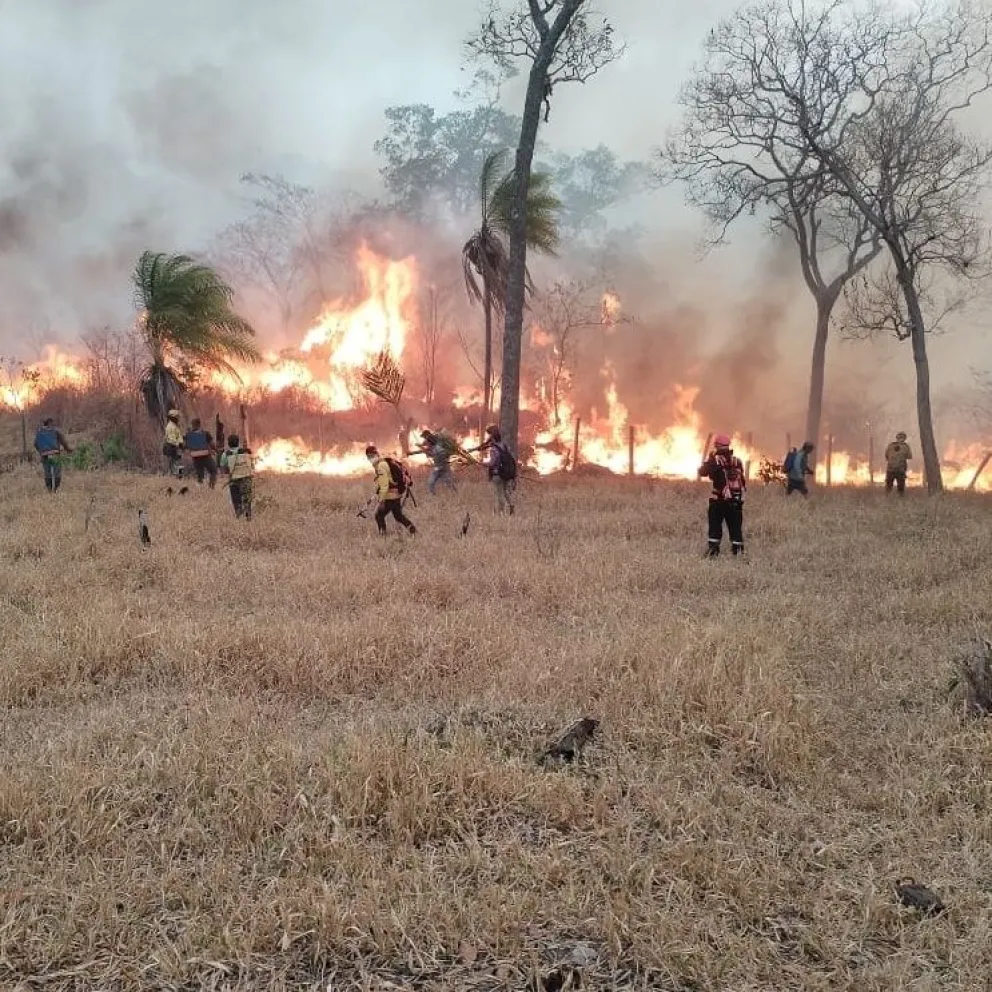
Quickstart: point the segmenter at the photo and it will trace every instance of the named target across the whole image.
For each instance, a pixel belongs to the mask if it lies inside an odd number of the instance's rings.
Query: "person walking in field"
[[[167,473],[171,476],[182,477],[182,452],[184,445],[183,435],[179,425],[180,414],[178,410],[172,409],[168,411],[164,434],[163,454],[167,460]]]
[[[907,436],[904,432],[900,432],[895,435],[895,440],[889,443],[885,451],[886,468],[885,489],[887,494],[891,493],[894,485],[900,497],[905,494],[908,462],[913,456],[907,441]]]
[[[516,487],[517,463],[508,447],[502,440],[501,432],[498,426],[492,425],[486,428],[486,440],[475,450],[481,452],[488,451],[489,457],[486,463],[489,479],[494,491],[494,513],[498,515],[505,513],[513,515],[515,511],[513,500],[513,494]]]
[[[453,492],[457,492],[457,487],[450,463],[456,449],[455,442],[443,432],[435,433],[426,429],[421,432],[421,440],[420,451],[427,455],[431,460],[433,467],[427,482],[428,493],[435,496],[437,483],[442,482]]]
[[[729,535],[733,556],[743,554],[744,549],[743,526],[743,507],[746,488],[746,478],[743,463],[733,453],[729,436],[722,434],[715,437],[713,451],[698,471],[700,477],[709,479],[712,485],[708,508],[708,557],[719,556],[725,524]]]
[[[790,495],[794,492],[799,492],[806,498],[809,494],[807,477],[814,475],[814,470],[810,467],[809,460],[811,455],[815,448],[812,442],[806,441],[800,449],[792,449],[786,457],[783,467],[786,473],[787,481],[786,496]]]
[[[46,489],[54,495],[61,486],[62,475],[61,452],[71,454],[72,450],[66,441],[61,431],[55,424],[53,418],[46,418],[36,433],[34,441],[34,446],[40,457],[43,468]]]
[[[254,467],[252,454],[249,448],[241,446],[239,436],[233,434],[228,437],[227,447],[220,457],[220,465],[229,475],[227,486],[229,487],[232,503],[236,517],[250,520],[252,513],[253,481]]]
[[[190,429],[185,435],[184,444],[191,457],[193,469],[198,484],[202,485],[205,477],[209,477],[209,488],[214,490],[217,476],[217,466],[215,458],[216,447],[210,432],[203,429],[199,418],[195,418],[191,423]]]
[[[409,481],[406,471],[400,463],[393,459],[382,456],[374,445],[369,445],[366,449],[366,456],[374,468],[375,478],[375,492],[374,497],[378,504],[374,517],[380,536],[386,536],[386,518],[390,515],[413,536],[417,533],[415,525],[403,513],[403,499],[409,488]]]

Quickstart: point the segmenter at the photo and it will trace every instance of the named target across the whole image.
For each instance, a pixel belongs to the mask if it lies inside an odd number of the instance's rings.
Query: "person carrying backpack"
[[[403,497],[408,493],[410,482],[409,477],[402,464],[394,459],[382,456],[374,445],[369,445],[366,449],[366,456],[375,469],[375,495],[378,505],[374,516],[380,536],[386,536],[386,518],[390,515],[413,536],[417,532],[414,524],[403,513]]]
[[[240,436],[232,434],[228,438],[228,445],[220,459],[220,466],[229,474],[229,481],[225,484],[229,487],[232,503],[236,516],[250,521],[252,510],[254,464],[250,448],[240,446]]]
[[[55,495],[60,487],[62,476],[61,451],[71,454],[72,450],[52,418],[46,418],[35,435],[34,446],[40,457],[43,467],[45,484],[48,491]]]
[[[714,450],[699,470],[699,477],[711,479],[712,488],[708,508],[708,557],[717,557],[720,553],[724,524],[729,534],[733,556],[744,552],[743,526],[743,506],[746,488],[746,478],[743,463],[733,453],[729,436],[722,434],[715,437]]]
[[[913,459],[912,452],[907,442],[907,436],[904,432],[900,432],[895,435],[895,440],[889,443],[885,451],[886,468],[885,485],[885,493],[891,493],[894,485],[900,496],[905,496],[908,461]]]
[[[199,418],[194,418],[191,423],[190,429],[185,435],[184,444],[191,457],[197,483],[202,485],[205,477],[209,476],[209,488],[214,490],[217,476],[217,465],[214,457],[215,447],[213,439],[210,433],[203,429]]]
[[[492,425],[486,428],[486,440],[476,450],[489,452],[489,458],[487,462],[488,475],[494,491],[494,512],[501,515],[505,512],[512,516],[515,510],[512,498],[516,486],[517,464],[513,454],[502,440],[501,432],[498,426]]]
[[[809,494],[806,478],[815,474],[809,463],[809,459],[815,447],[812,442],[806,441],[800,449],[792,449],[787,455],[782,466],[787,478],[786,495],[790,495],[794,492],[799,492],[806,498]]]
[[[428,479],[427,486],[429,494],[435,495],[437,483],[443,481],[452,492],[458,491],[450,463],[452,457],[456,451],[456,443],[442,431],[437,433],[425,429],[421,433],[421,444],[419,450],[431,459],[433,468]]]

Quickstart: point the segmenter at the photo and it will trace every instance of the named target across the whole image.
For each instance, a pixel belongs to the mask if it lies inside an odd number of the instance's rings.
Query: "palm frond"
[[[562,205],[560,200],[553,192],[551,174],[535,170],[531,175],[526,203],[527,241],[529,247],[544,254],[555,255],[559,242],[558,216]],[[490,207],[490,221],[493,227],[508,235],[511,228],[512,218],[512,206],[515,189],[515,177],[511,171],[494,190],[493,201]]]
[[[481,227],[487,227],[495,193],[512,173],[508,165],[508,152],[504,149],[495,151],[489,154],[484,161],[480,176],[480,187]]]
[[[483,228],[476,232],[463,247],[462,258],[467,294],[471,303],[482,303],[488,287],[492,306],[496,312],[502,313],[509,265],[507,248],[501,236],[492,228]]]
[[[182,254],[155,253],[146,251],[138,260],[133,276],[136,300],[142,311],[141,328],[153,359],[153,374],[142,381],[142,390],[149,413],[157,417],[168,389],[182,388],[181,383],[165,364],[163,355],[172,354],[192,363],[215,369],[231,370],[230,360],[256,362],[260,356],[254,344],[255,329],[233,310],[234,291],[214,269]],[[162,369],[173,375],[171,384]]]

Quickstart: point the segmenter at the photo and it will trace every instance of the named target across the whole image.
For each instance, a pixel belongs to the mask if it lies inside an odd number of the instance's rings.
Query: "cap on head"
[[[429,441],[433,440],[435,436],[431,430],[425,429],[421,431],[421,439],[424,441]]]
[[[501,441],[501,433],[500,428],[496,425],[489,425],[486,429],[486,434],[497,441]]]
[[[804,451],[810,452],[815,449],[815,445],[810,441],[805,441],[802,447]]]
[[[377,447],[373,445],[368,445],[365,450],[365,454],[367,458],[377,457],[379,453]]]
[[[719,434],[715,436],[714,441],[715,446],[719,448],[725,448],[730,446],[731,440],[729,436],[725,434]]]
[[[180,415],[179,411],[175,409],[170,409],[167,415],[169,419],[178,419]]]
[[[43,426],[50,427],[54,425],[54,419],[49,417],[43,421]]]
[[[904,441],[908,438],[905,432],[898,432],[896,435],[896,441]]]

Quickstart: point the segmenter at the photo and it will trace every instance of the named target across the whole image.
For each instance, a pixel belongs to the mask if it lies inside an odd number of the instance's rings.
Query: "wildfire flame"
[[[214,373],[206,384],[239,399],[294,389],[311,396],[324,411],[350,411],[371,400],[362,376],[385,355],[400,374],[413,328],[417,326],[417,267],[414,259],[388,260],[363,247],[356,258],[363,290],[356,302],[339,299],[326,305],[297,348],[266,355],[258,367],[238,368],[237,375]],[[701,389],[693,385],[677,386],[668,401],[670,426],[652,435],[632,424],[619,390],[614,369],[608,362],[603,369],[602,406],[578,420],[569,396],[571,377],[566,369],[558,369],[556,419],[549,377],[536,379],[521,397],[521,408],[543,419],[543,426],[536,434],[530,466],[542,475],[573,467],[576,442],[579,463],[626,475],[632,465],[636,475],[695,480],[708,438],[695,404]],[[255,445],[258,470],[275,473],[306,473],[347,477],[369,472],[363,442],[317,452],[298,437],[269,439]],[[62,387],[85,388],[89,382],[86,363],[49,346],[41,362],[0,371],[0,406],[22,411],[37,403],[48,390]],[[834,451],[817,466],[817,481],[837,485],[866,485],[883,477],[880,465],[873,475],[867,464],[844,451]],[[986,453],[982,446],[951,446],[944,452],[944,481],[947,488],[968,489]],[[451,407],[464,411],[482,407],[479,386],[461,385],[450,396]],[[609,330],[621,318],[621,301],[614,291],[607,291],[601,299],[602,322]],[[733,447],[755,476],[763,454],[738,436]],[[531,328],[531,345],[555,360],[555,340],[535,324]],[[992,465],[974,488],[992,491]],[[410,430],[408,441],[415,448],[420,427]],[[458,436],[459,445],[472,447],[472,438]],[[910,473],[915,484],[923,479]]]
[[[359,251],[357,261],[365,296],[356,306],[339,299],[325,306],[315,324],[305,334],[297,351],[266,356],[267,368],[238,368],[237,375],[214,373],[211,383],[230,396],[241,396],[257,388],[272,394],[291,388],[312,393],[328,412],[348,411],[359,405],[367,394],[360,375],[384,352],[401,364],[410,330],[417,318],[414,296],[416,284],[416,263],[412,257],[396,261],[381,258],[364,246]]]
[[[606,327],[611,328],[615,325],[619,318],[621,313],[621,302],[619,296],[612,290],[608,290],[604,292],[601,301],[601,318],[602,322]]]

